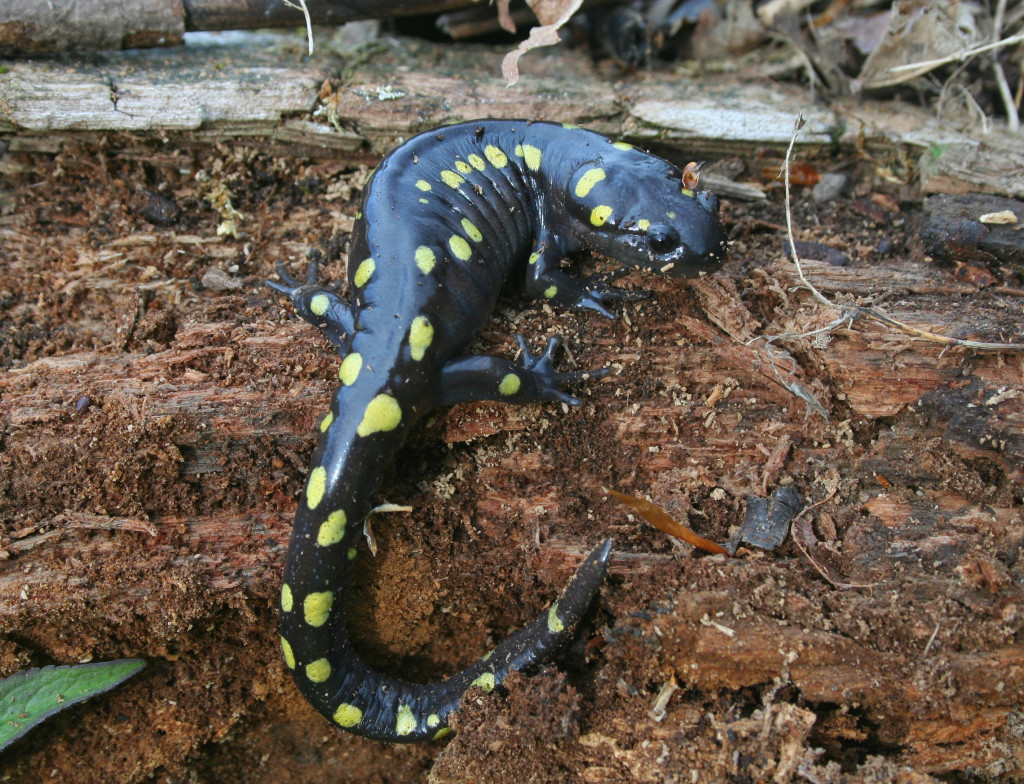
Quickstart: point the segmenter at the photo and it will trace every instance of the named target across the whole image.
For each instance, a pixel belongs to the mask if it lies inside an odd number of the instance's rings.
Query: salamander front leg
[[[265,285],[290,297],[299,316],[319,329],[337,347],[342,347],[344,335],[353,333],[355,328],[354,318],[350,305],[331,289],[317,284],[319,267],[317,261],[311,260],[307,268],[307,282],[301,285],[286,271],[283,264],[279,263],[275,266],[281,282],[267,280]]]
[[[493,357],[480,355],[458,358],[447,363],[440,372],[435,397],[436,404],[446,406],[464,402],[492,400],[521,404],[552,400],[578,406],[581,402],[578,398],[562,391],[562,387],[591,379],[601,379],[611,371],[606,368],[585,372],[559,372],[554,369],[553,355],[562,342],[561,336],[551,337],[542,353],[532,355],[523,337],[516,337],[523,354],[515,362]]]
[[[577,309],[594,311],[610,319],[615,319],[615,314],[606,306],[614,301],[632,301],[650,296],[648,291],[620,289],[610,284],[631,271],[628,267],[619,268],[605,274],[595,275],[582,279],[571,276],[560,269],[560,261],[567,252],[578,248],[562,248],[564,244],[553,238],[538,242],[537,249],[530,257],[525,287],[534,296]]]

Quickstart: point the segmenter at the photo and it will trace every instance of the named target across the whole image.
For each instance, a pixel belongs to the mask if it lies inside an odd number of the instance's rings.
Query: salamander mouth
[[[692,278],[702,276],[719,270],[724,262],[726,254],[726,242],[724,237],[713,250],[702,253],[694,251],[689,245],[682,244],[672,253],[665,256],[659,256],[652,253],[646,266],[654,273],[664,276],[676,278]]]

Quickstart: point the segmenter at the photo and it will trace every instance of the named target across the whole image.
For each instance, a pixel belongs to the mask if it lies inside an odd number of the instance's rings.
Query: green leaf
[[[4,749],[34,726],[58,711],[113,688],[143,668],[146,663],[138,658],[115,661],[68,666],[54,666],[20,671],[0,682],[0,750]]]

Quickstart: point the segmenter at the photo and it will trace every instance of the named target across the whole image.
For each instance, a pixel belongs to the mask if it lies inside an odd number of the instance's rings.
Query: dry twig
[[[283,0],[284,4],[289,7],[302,11],[306,23],[308,46],[308,55],[312,56],[314,49],[312,26],[310,14],[306,4],[306,0]]]
[[[805,121],[800,114],[796,121],[793,134],[783,163],[787,235],[794,264],[800,281],[818,302],[840,312],[840,316],[824,327],[810,332],[797,334],[787,333],[764,338],[769,343],[784,339],[810,336],[833,330],[845,323],[851,326],[857,318],[866,318],[896,329],[910,336],[931,342],[942,344],[945,348],[960,347],[983,351],[1024,352],[1024,344],[975,341],[958,339],[910,326],[894,319],[877,310],[856,305],[841,305],[834,303],[820,293],[805,276],[793,235],[789,173],[792,153],[796,138]]]
[[[923,67],[934,68],[956,61],[963,61],[971,57],[1005,46],[1015,44],[1024,40],[1024,32],[1023,32],[995,42],[962,50],[944,57],[928,61],[923,61],[896,66],[887,69],[887,73],[897,73],[908,70],[919,69]]]
[[[993,51],[992,56],[992,65],[996,83],[1006,112],[1008,129],[1016,134],[1020,128],[1017,106],[1003,70],[998,60],[997,52]],[[993,27],[993,37],[998,43],[1005,17],[1006,0],[998,0]]]

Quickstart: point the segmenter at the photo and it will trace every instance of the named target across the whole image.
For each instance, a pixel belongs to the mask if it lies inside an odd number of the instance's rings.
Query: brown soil
[[[244,146],[211,150],[180,136],[161,141],[116,135],[51,156],[7,156],[16,166],[0,202],[0,661],[3,676],[30,666],[139,656],[150,665],[127,685],[54,718],[2,755],[0,781],[129,782],[283,782],[1012,781],[1024,776],[1024,511],[1024,365],[1019,354],[946,350],[861,321],[838,329],[830,340],[797,337],[769,351],[754,335],[809,331],[835,318],[801,291],[781,249],[781,196],[757,206],[725,204],[733,255],[721,276],[696,284],[629,277],[654,292],[614,322],[509,298],[479,338],[480,349],[511,356],[516,332],[538,347],[551,334],[564,334],[571,365],[615,369],[587,388],[583,407],[468,405],[433,415],[397,457],[383,497],[416,510],[375,520],[380,552],[360,560],[352,598],[355,632],[366,658],[385,671],[427,681],[455,671],[546,607],[586,552],[608,535],[616,542],[611,576],[573,645],[539,674],[510,678],[506,695],[469,694],[452,741],[395,748],[343,735],[315,714],[290,684],[277,647],[274,607],[291,516],[335,374],[337,357],[263,282],[279,258],[300,272],[308,249],[322,250],[327,278],[336,280],[363,175],[355,165],[269,156]],[[807,264],[825,294],[836,299],[873,296],[894,318],[966,339],[1023,341],[1019,271],[992,266],[999,283],[978,290],[923,257],[917,238],[918,201],[878,198],[868,165],[856,171],[856,195],[823,207],[798,190],[794,216],[804,238],[847,252],[850,267]],[[602,495],[602,485],[649,498],[708,538],[723,542],[742,520],[746,499],[789,483],[805,494],[816,543],[806,555],[790,536],[774,553],[745,548],[734,558],[695,555]],[[243,237],[217,237],[220,218],[196,186],[199,169],[229,191]],[[827,421],[789,390],[796,381],[822,404]]]

